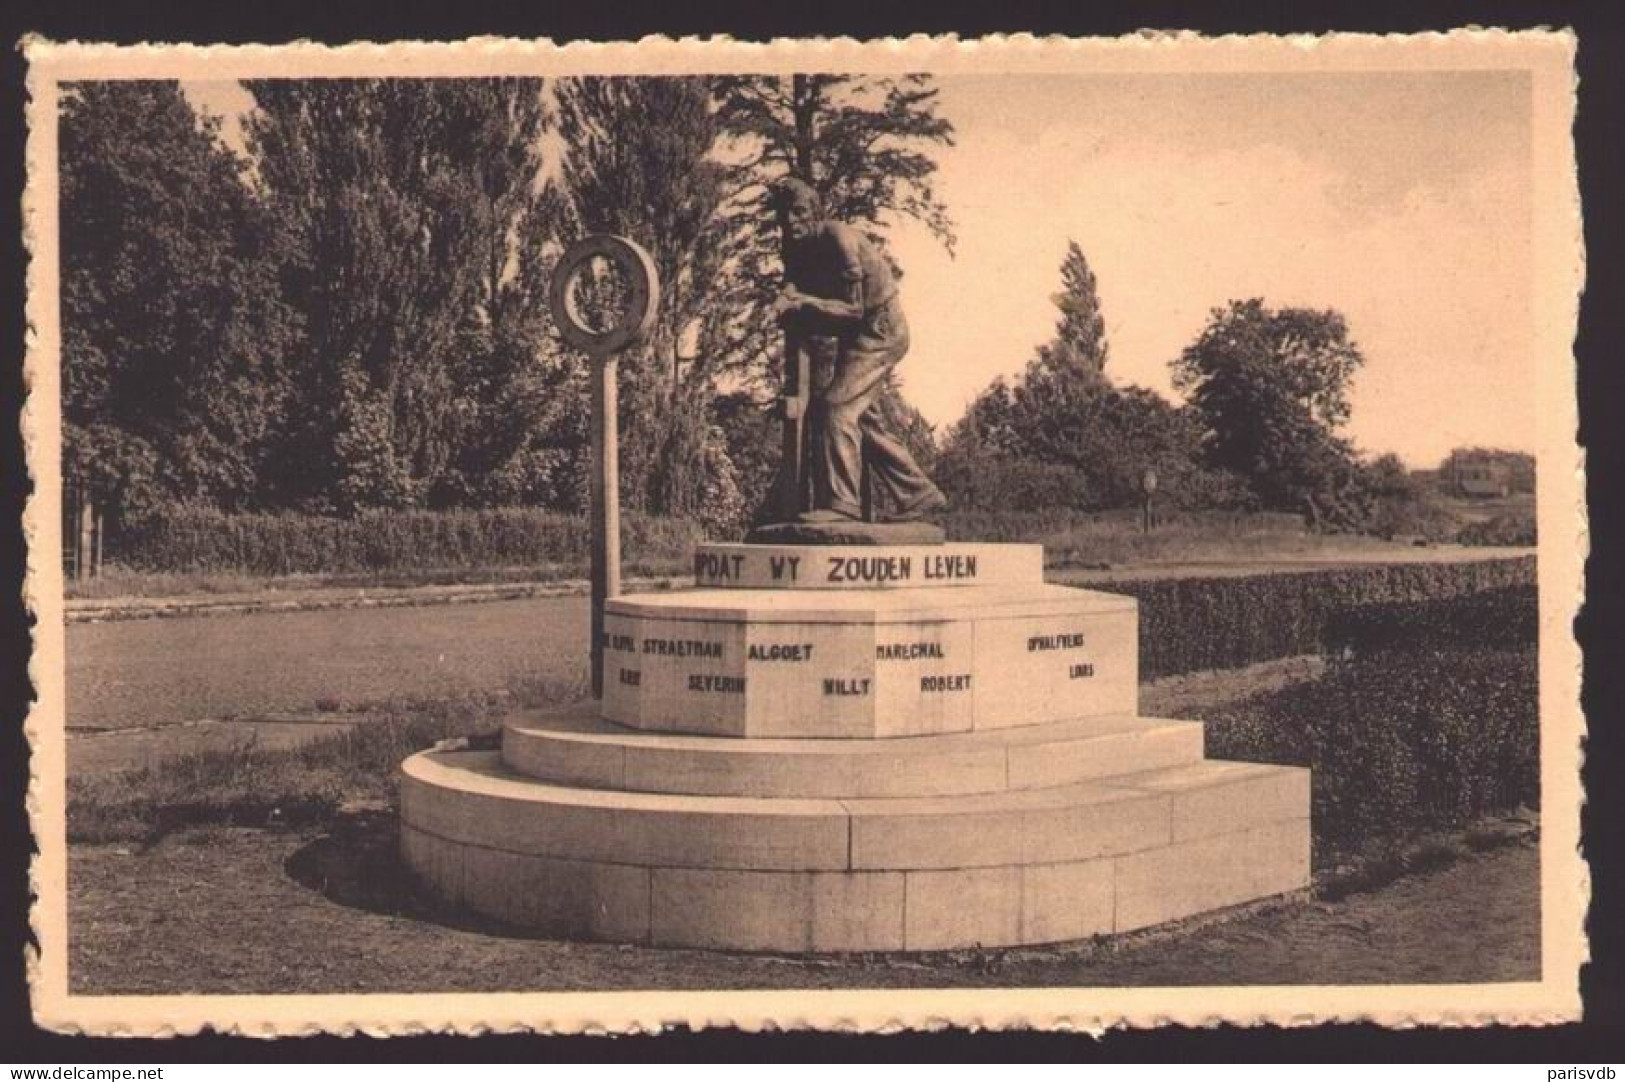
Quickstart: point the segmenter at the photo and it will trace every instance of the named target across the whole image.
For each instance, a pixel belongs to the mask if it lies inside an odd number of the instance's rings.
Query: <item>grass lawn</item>
[[[77,994],[284,993],[694,988],[975,987],[1513,981],[1538,978],[1540,957],[1538,857],[1532,816],[1522,815],[1445,834],[1370,839],[1358,852],[1316,841],[1316,891],[1123,937],[1023,949],[810,958],[749,955],[543,940],[447,911],[421,894],[400,863],[394,803],[394,767],[411,750],[457,734],[491,735],[507,702],[458,700],[411,705],[302,747],[217,749],[120,775],[78,778],[70,786],[69,983]],[[1297,657],[1227,673],[1188,674],[1146,686],[1146,712],[1187,717],[1240,709],[1324,678],[1319,660]],[[556,702],[561,688],[534,688],[531,698]]]
[[[534,939],[436,909],[403,875],[396,853],[395,818],[386,812],[337,816],[319,827],[264,829],[213,827],[177,832],[152,846],[98,845],[73,847],[69,869],[70,987],[77,994],[201,994],[759,988],[1136,986],[1216,984],[1337,984],[1517,981],[1539,979],[1540,954],[1538,853],[1529,835],[1480,851],[1465,848],[1454,862],[1368,891],[1267,903],[1111,940],[1006,950],[821,957],[761,956]]]

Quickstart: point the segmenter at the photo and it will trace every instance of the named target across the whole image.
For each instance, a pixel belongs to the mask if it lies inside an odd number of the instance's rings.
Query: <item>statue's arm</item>
[[[798,293],[800,311],[810,324],[808,329],[812,333],[837,333],[861,322],[864,312],[862,280],[843,281],[846,296],[827,298]]]
[[[862,242],[848,230],[836,226],[831,233],[835,242],[826,252],[826,258],[837,262],[837,274],[832,276],[839,284],[840,295],[825,297],[795,291],[793,295],[796,309],[808,332],[815,334],[839,334],[862,322],[865,312],[864,278],[858,244]]]

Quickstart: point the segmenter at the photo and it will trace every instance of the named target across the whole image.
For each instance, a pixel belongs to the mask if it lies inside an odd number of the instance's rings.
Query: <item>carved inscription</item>
[[[690,674],[687,679],[687,687],[688,691],[724,694],[744,694],[746,685],[746,678],[709,674]]]
[[[941,644],[937,642],[906,642],[877,644],[876,651],[876,660],[900,660],[943,659],[945,655]]]
[[[1038,635],[1029,637],[1027,645],[1029,652],[1078,649],[1084,647],[1085,639],[1083,633],[1066,633],[1068,634]]]
[[[640,686],[641,680],[641,671],[637,669],[620,668],[619,672],[620,676],[620,684],[633,687]]]
[[[698,552],[694,558],[696,579],[706,580],[739,581],[745,557],[743,554],[725,554]]]
[[[720,659],[724,656],[721,642],[698,640],[651,638],[642,639],[642,654],[649,655],[675,657],[693,657],[713,659]]]
[[[870,693],[871,678],[825,678],[823,682],[823,693],[827,696],[865,696]]]
[[[1093,663],[1074,663],[1069,668],[1069,679],[1075,679],[1090,678],[1095,675],[1095,669]]]
[[[611,634],[606,632],[602,636],[602,642],[605,649],[624,652],[636,652],[636,642],[633,636],[621,634]]]
[[[876,583],[913,581],[918,567],[920,579],[931,581],[973,579],[977,577],[977,557],[973,555],[951,554],[922,556],[917,566],[912,556],[833,556],[828,558],[827,581],[834,583]]]
[[[922,693],[967,691],[971,689],[972,679],[972,674],[965,673],[948,675],[932,675],[922,676],[920,682],[920,689]]]
[[[973,555],[933,555],[922,558],[924,578],[929,580],[952,579],[971,579],[977,577],[977,557]]]
[[[828,570],[828,581],[834,583],[858,582],[871,583],[907,580],[911,578],[912,558],[908,556],[864,556],[842,557],[829,557]]]
[[[747,658],[753,661],[773,661],[800,662],[810,661],[814,650],[814,644],[806,643],[776,644],[752,644],[748,647]]]

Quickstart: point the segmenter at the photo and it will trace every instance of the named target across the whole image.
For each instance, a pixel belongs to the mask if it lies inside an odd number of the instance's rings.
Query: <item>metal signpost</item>
[[[617,366],[620,352],[642,342],[651,330],[659,304],[659,277],[648,252],[627,238],[608,234],[593,234],[579,240],[564,253],[556,267],[550,285],[550,308],[564,341],[593,359],[590,493],[592,528],[591,601],[591,685],[594,698],[602,697],[603,686],[604,601],[620,593],[620,557],[617,392]],[[607,325],[599,329],[583,314],[575,280],[594,273],[594,262],[600,260],[612,267],[626,289],[617,311],[609,314]]]

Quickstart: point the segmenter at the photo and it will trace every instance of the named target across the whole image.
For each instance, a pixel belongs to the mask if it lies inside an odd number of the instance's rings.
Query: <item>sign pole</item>
[[[550,310],[562,339],[592,359],[590,440],[591,466],[589,479],[591,531],[590,641],[589,650],[592,695],[601,700],[604,688],[606,603],[621,591],[621,556],[618,447],[618,354],[646,340],[652,329],[660,298],[658,274],[649,253],[627,238],[606,234],[593,234],[581,239],[564,252],[554,270],[549,289]],[[608,326],[598,327],[582,310],[573,289],[579,276],[596,277],[603,263],[616,269],[626,289],[620,311],[611,313]]]
[[[621,541],[620,537],[617,392],[618,364],[616,356],[609,356],[597,365],[593,374],[591,403],[592,413],[591,450],[593,463],[590,484],[592,524],[591,619],[591,685],[594,698],[602,698],[604,670],[605,600],[619,595],[621,590]]]

